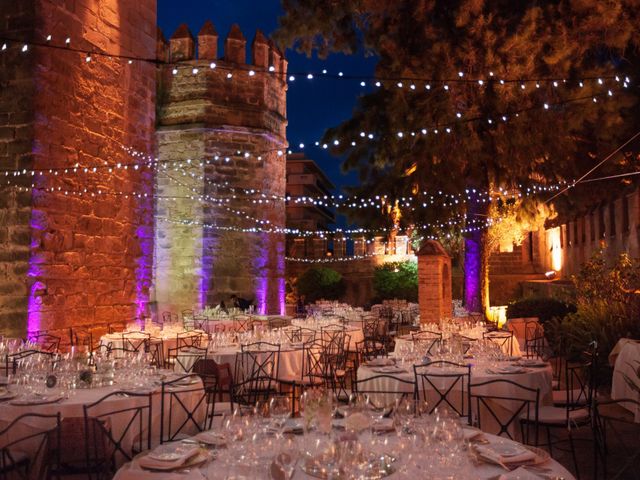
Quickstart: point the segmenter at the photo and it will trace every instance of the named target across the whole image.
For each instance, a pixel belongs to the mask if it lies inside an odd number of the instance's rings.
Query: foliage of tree
[[[311,267],[300,276],[297,281],[297,289],[299,295],[304,295],[306,303],[312,303],[320,299],[331,300],[336,300],[342,297],[344,293],[345,287],[344,279],[340,273],[332,269],[323,267]]]
[[[428,208],[402,208],[401,227],[447,219],[462,212],[469,220],[487,215],[488,204],[480,200],[455,203],[426,195],[439,191],[457,193],[474,189],[484,191],[541,183],[551,183],[578,178],[637,125],[633,120],[636,89],[620,89],[621,83],[610,79],[600,85],[595,79],[615,73],[637,78],[636,48],[639,43],[640,10],[637,0],[545,0],[516,2],[509,0],[437,0],[385,1],[283,0],[284,12],[277,40],[309,54],[316,52],[322,56],[337,51],[349,53],[363,52],[378,56],[376,75],[384,86],[362,96],[351,119],[325,133],[325,141],[354,139],[356,146],[344,140],[332,150],[345,158],[343,169],[359,171],[361,185],[352,189],[351,194],[389,195],[389,201],[410,196],[428,204]],[[393,221],[381,206],[381,211],[357,211],[357,222],[370,227],[389,227]],[[486,248],[484,230],[467,234],[467,253]],[[623,156],[604,165],[617,173],[635,162],[635,157]],[[467,307],[479,311],[479,292],[467,292]],[[547,78],[561,79],[556,87],[550,82],[535,82]],[[373,140],[362,140],[360,132],[373,133]],[[500,78],[523,80],[501,85]],[[460,78],[471,80],[464,84],[450,82]],[[475,268],[473,275],[483,275],[483,269]],[[428,135],[413,134],[427,128]],[[476,79],[490,79],[480,86]],[[403,89],[395,86],[402,77]],[[442,234],[440,229],[423,233]],[[606,89],[615,94],[608,99]],[[415,90],[406,87],[415,82]]]
[[[389,262],[376,267],[374,271],[373,285],[376,297],[374,301],[379,302],[386,299],[404,299],[413,302],[417,302],[418,298],[418,269],[417,262],[407,261],[402,262]]]
[[[519,300],[508,305],[507,312],[507,318],[526,318],[537,317],[542,325],[543,324],[554,318],[561,319],[570,313],[576,313],[576,306],[554,298],[544,297],[530,297]]]

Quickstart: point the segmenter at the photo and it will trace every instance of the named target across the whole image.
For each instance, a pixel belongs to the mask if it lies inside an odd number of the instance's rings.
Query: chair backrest
[[[290,343],[298,343],[303,341],[302,330],[300,327],[286,327],[281,330]]]
[[[149,354],[150,358],[151,365],[155,366],[158,368],[163,368],[165,363],[164,358],[164,342],[162,338],[158,338],[150,336],[145,346],[145,352]]]
[[[428,355],[434,354],[436,349],[442,344],[442,334],[438,332],[434,332],[426,330],[423,331],[415,332],[411,332],[412,339],[414,343],[418,346],[420,351],[424,351]]]
[[[483,332],[483,338],[489,340],[497,345],[506,353],[512,356],[513,352],[513,331],[507,331],[501,330],[499,331],[495,331]]]
[[[467,417],[469,424],[471,420],[470,386],[471,366],[440,360],[414,366],[414,372],[416,387],[416,399],[427,401],[430,406],[430,413],[440,406],[449,408],[462,417]]]
[[[530,320],[525,322],[525,355],[528,357],[542,357],[544,352],[545,338],[543,328],[537,321]]]
[[[60,347],[61,337],[50,333],[45,331],[36,332],[29,335],[29,340],[34,343],[38,345],[41,350],[54,353],[58,352]]]
[[[191,373],[194,366],[200,359],[206,358],[207,352],[207,348],[193,347],[185,345],[181,346],[169,348],[167,352],[167,366],[180,373]]]
[[[139,331],[137,332],[128,332],[122,333],[122,347],[124,351],[136,353],[147,351],[149,342],[150,334],[146,332]]]
[[[246,315],[235,315],[233,318],[233,323],[235,331],[247,331],[252,329],[252,321],[250,316]]]
[[[234,375],[234,400],[238,403],[248,405],[254,405],[258,399],[266,398],[274,391],[277,381],[280,356],[280,345],[267,342],[256,342],[248,345],[242,345],[240,354],[236,356],[236,363]]]
[[[162,382],[161,389],[161,410],[160,433],[160,443],[174,441],[184,436],[189,436],[202,431],[206,428],[207,420],[206,410],[208,393],[199,374],[186,374],[170,381]]]
[[[387,356],[388,354],[386,347],[383,343],[379,342],[374,339],[369,338],[365,338],[361,341],[356,343],[356,348],[357,358],[358,362],[363,361],[368,361],[381,356]]]
[[[403,398],[410,397],[414,398],[416,394],[416,385],[415,378],[411,380],[405,379],[396,376],[381,374],[370,377],[356,380],[353,384],[354,393],[363,394],[368,398],[370,405],[377,409],[386,409],[392,407],[395,403]]]
[[[152,393],[122,392],[116,391],[109,394],[92,403],[83,405],[84,415],[84,427],[87,467],[92,471],[109,471],[120,454],[128,461],[131,460],[135,452],[151,449],[152,427]],[[124,427],[115,431],[111,426],[115,416],[122,416],[118,423]],[[121,396],[127,396],[126,401],[114,401]]]
[[[61,413],[49,415],[34,413],[25,413],[10,421],[10,423],[0,430],[0,479],[5,480],[18,478],[46,478],[46,473],[41,471],[37,472],[33,468],[40,468],[48,462],[42,458],[46,452],[48,440],[56,440],[59,445]],[[24,459],[23,454],[28,451],[28,460],[24,466],[26,470],[24,477],[20,476],[17,468]]]
[[[537,430],[540,395],[540,389],[529,387],[508,379],[494,379],[470,384],[471,398],[475,403],[475,413],[478,427],[484,431],[513,439],[514,428],[520,424],[523,443],[530,443],[530,438],[535,444],[538,434]],[[483,425],[483,419],[492,419],[498,427],[498,431],[489,431],[489,421]],[[534,434],[529,436],[530,425],[534,425]],[[504,402],[509,402],[509,408],[505,414]]]
[[[380,323],[380,319],[374,316],[364,316],[363,319],[363,333],[365,338],[377,338],[380,336],[379,327]]]
[[[188,331],[181,332],[176,335],[176,346],[179,347],[183,346],[194,347],[200,347],[202,342],[202,338],[203,334],[200,332],[192,330],[186,330]]]
[[[25,350],[11,354],[7,354],[5,358],[5,377],[10,373],[14,374],[23,367],[30,367],[36,362],[43,362],[48,363],[48,367],[51,369],[55,354],[52,352],[37,350]]]

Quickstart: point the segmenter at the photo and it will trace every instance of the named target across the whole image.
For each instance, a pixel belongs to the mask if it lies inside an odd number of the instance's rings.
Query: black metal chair
[[[540,396],[540,389],[531,388],[507,379],[496,379],[477,383],[470,383],[470,396],[473,403],[475,399],[475,412],[477,423],[477,427],[484,431],[501,436],[506,435],[509,439],[514,439],[509,429],[519,424],[521,435],[520,441],[527,444],[537,444],[538,434],[538,416]],[[499,428],[497,432],[487,430],[486,421],[483,427],[483,419],[487,415],[497,423]],[[501,411],[501,402],[509,402],[509,412],[505,416]],[[502,388],[508,390],[513,393],[505,394],[499,393]],[[531,440],[528,432],[533,425],[534,432]],[[479,389],[485,389],[490,393],[479,393]]]
[[[467,421],[471,425],[471,411],[470,386],[471,366],[440,360],[414,366],[414,373],[417,392],[415,397],[421,401],[427,401],[430,406],[430,413],[440,406],[449,408],[461,417],[467,417]],[[430,401],[429,392],[433,393],[434,401]]]
[[[442,343],[442,334],[438,332],[434,332],[425,330],[424,331],[414,332],[411,333],[412,341],[423,351],[428,355],[432,355],[434,353],[434,349],[438,348]]]
[[[15,418],[6,426],[0,430],[0,437],[3,441],[0,447],[0,480],[40,478],[48,478],[48,464],[51,462],[55,463],[55,459],[47,457],[49,443],[57,438],[59,444],[60,426],[61,418],[60,413],[49,415],[33,413],[26,413]],[[22,430],[22,423],[28,423],[28,431],[24,434],[17,434],[13,432],[18,427]],[[31,426],[38,423],[38,427]]]
[[[370,377],[356,380],[353,384],[353,389],[354,393],[365,395],[368,399],[368,403],[375,409],[380,410],[388,410],[398,401],[404,398],[410,397],[415,398],[416,394],[416,387],[415,378],[412,380],[408,380],[395,376],[384,374],[379,374]],[[384,382],[388,387],[382,388],[376,382]]]
[[[198,375],[202,380],[207,396],[207,429],[212,428],[213,417],[223,415],[217,413],[216,408],[218,405],[228,403],[228,413],[232,413],[234,409],[234,405],[232,396],[233,382],[231,367],[229,363],[218,364],[214,359],[204,358],[196,361],[193,367],[192,372]]]
[[[135,353],[139,353],[144,352],[148,350],[148,346],[150,335],[149,333],[140,331],[133,331],[129,332],[122,333],[122,349],[126,352]]]
[[[528,358],[540,358],[544,357],[545,341],[544,333],[542,328],[538,321],[530,321],[525,322],[525,356]]]
[[[552,430],[562,430],[566,432],[577,478],[580,478],[578,461],[576,455],[574,436],[573,432],[578,428],[591,426],[592,422],[591,408],[596,389],[597,355],[596,347],[592,351],[584,352],[582,362],[565,362],[564,375],[565,385],[572,386],[574,381],[585,387],[564,389],[565,400],[563,406],[539,406],[538,425],[546,430],[547,446],[551,455],[553,456],[553,445],[565,440],[558,440],[554,442],[551,434]]]
[[[187,438],[198,432],[205,430],[207,423],[207,400],[209,393],[202,379],[205,374],[186,374],[170,381],[162,382],[161,393],[160,444]]]
[[[207,348],[201,348],[193,346],[187,346],[183,345],[183,346],[169,348],[167,352],[167,358],[165,364],[165,368],[173,370],[180,373],[191,373],[193,368],[197,361],[206,358],[207,352]]]
[[[111,478],[121,458],[127,461],[131,460],[135,454],[151,448],[152,428],[152,393],[120,392],[116,391],[109,394],[92,403],[83,406],[84,414],[84,427],[86,462],[82,469],[87,475],[89,479]],[[115,433],[110,426],[114,416],[123,416],[127,419],[121,432]],[[125,405],[121,402],[110,402],[113,398],[124,395],[129,398]],[[131,446],[124,444],[124,440],[134,439]]]
[[[179,347],[185,346],[190,347],[201,347],[202,341],[203,333],[191,330],[178,333],[176,337],[176,346]]]
[[[290,343],[299,343],[303,342],[302,329],[299,327],[286,327],[281,330],[284,334],[287,339]]]
[[[37,350],[25,350],[10,354],[5,355],[5,376],[9,376],[9,373],[16,374],[19,369],[24,365],[28,364],[32,360],[37,360],[49,363],[49,366],[52,367],[55,356],[53,352]]]
[[[239,405],[252,406],[259,400],[265,400],[274,394],[278,393],[278,370],[280,355],[280,345],[266,342],[256,342],[241,347],[241,353],[236,358],[233,387],[233,401]]]
[[[52,334],[46,331],[41,331],[30,334],[28,339],[32,342],[38,345],[41,350],[46,352],[57,353],[60,347],[61,337]]]
[[[483,332],[483,339],[489,340],[499,346],[501,350],[509,355],[513,355],[513,343],[514,337],[512,331],[497,330],[493,331]]]
[[[640,443],[638,439],[640,435],[640,423],[636,421],[635,411],[640,411],[640,401],[636,399],[616,399],[618,400],[594,401],[593,410],[594,458],[594,478],[616,479],[640,478],[640,471],[636,468],[640,463]],[[616,468],[614,473],[610,476],[610,466],[613,462]],[[600,474],[600,465],[603,469]]]

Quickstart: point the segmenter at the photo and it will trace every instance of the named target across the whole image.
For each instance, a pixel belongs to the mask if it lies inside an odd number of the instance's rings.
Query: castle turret
[[[156,239],[155,296],[160,308],[182,308],[215,304],[234,295],[254,300],[259,312],[280,313],[284,311],[284,234],[277,230],[285,225],[284,197],[285,193],[286,105],[286,62],[276,47],[257,31],[251,46],[251,63],[247,65],[246,40],[239,27],[234,24],[224,41],[224,52],[218,52],[214,26],[208,22],[199,33],[197,59],[183,54],[184,61],[163,68],[157,132],[158,152],[161,161],[180,161],[183,165],[158,176],[157,187],[158,194]],[[171,39],[171,55],[189,52],[188,30],[180,29],[180,35]],[[269,203],[256,195],[246,194],[245,190],[259,191],[269,197]],[[268,71],[272,64],[277,71]]]

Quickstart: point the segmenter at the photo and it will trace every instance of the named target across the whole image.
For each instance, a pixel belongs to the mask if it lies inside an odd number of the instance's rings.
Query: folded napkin
[[[158,480],[160,477],[163,480],[205,480],[205,478],[198,469],[191,469],[190,471],[182,473],[177,473],[165,472],[161,474],[153,472],[142,470],[139,468],[131,467],[129,468],[121,468],[117,473],[113,480]]]
[[[533,472],[526,469],[522,467],[520,467],[507,473],[503,474],[498,477],[498,480],[539,480],[544,477],[537,475]]]
[[[536,459],[536,454],[532,451],[525,448],[523,452],[516,455],[509,455],[511,456],[502,455],[494,450],[491,445],[478,445],[475,449],[482,457],[497,464],[516,464],[530,461]]]
[[[205,431],[199,433],[192,438],[197,441],[208,445],[217,446],[222,446],[226,444],[225,438],[219,433],[211,431]]]
[[[154,458],[148,454],[143,456],[138,459],[138,465],[143,468],[157,470],[171,470],[179,468],[194,456],[198,454],[200,450],[200,446],[191,446],[184,449],[181,453],[180,457],[174,460],[162,460]]]
[[[393,418],[382,418],[375,421],[372,427],[374,431],[379,432],[384,432],[393,431],[394,429]]]
[[[479,430],[471,428],[463,428],[463,432],[464,438],[465,441],[469,441],[473,439],[482,435],[484,433],[480,430]]]

